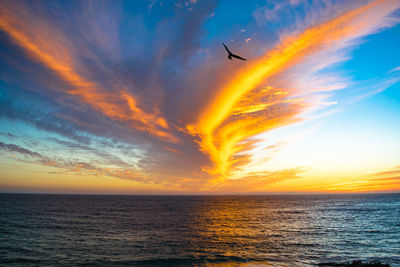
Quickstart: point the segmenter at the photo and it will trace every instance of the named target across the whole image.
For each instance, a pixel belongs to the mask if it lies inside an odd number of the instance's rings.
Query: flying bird
[[[246,61],[246,59],[232,53],[223,42],[221,42],[225,48],[228,53],[228,57],[231,61],[232,59],[232,57],[242,60]]]

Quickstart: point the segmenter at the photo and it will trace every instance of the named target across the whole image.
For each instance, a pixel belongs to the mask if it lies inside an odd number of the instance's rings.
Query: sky
[[[197,0],[171,1],[154,0],[148,1],[4,1],[0,5],[0,192],[124,194],[247,194],[400,192],[400,1],[394,0],[356,1],[302,0],[208,1]],[[222,42],[247,61],[229,60]]]

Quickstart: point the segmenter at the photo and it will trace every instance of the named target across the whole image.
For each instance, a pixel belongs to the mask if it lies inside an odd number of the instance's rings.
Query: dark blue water
[[[306,266],[329,261],[339,262],[360,259],[369,261],[376,260],[396,266],[400,266],[400,194],[370,195],[267,196],[113,196],[0,194],[0,263],[5,266],[106,266],[110,265],[149,266],[232,266]]]

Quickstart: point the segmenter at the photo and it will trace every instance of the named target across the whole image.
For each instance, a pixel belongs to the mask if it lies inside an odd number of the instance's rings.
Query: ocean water
[[[400,267],[400,194],[362,195],[340,195],[244,196],[125,196],[0,194],[0,265],[6,266],[243,266],[313,266],[322,262],[338,262],[356,260],[376,260]]]

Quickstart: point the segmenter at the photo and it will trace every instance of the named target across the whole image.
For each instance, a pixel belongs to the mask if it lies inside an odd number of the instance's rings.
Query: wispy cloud
[[[42,155],[38,153],[27,149],[14,144],[8,144],[1,142],[0,143],[0,149],[9,151],[21,153],[22,154],[41,158],[42,156]]]
[[[137,97],[133,96],[123,84],[115,88],[112,92],[108,92],[99,84],[86,76],[79,68],[79,61],[74,56],[77,52],[69,40],[60,29],[54,27],[32,12],[25,6],[16,6],[9,3],[4,4],[1,9],[0,28],[4,31],[20,46],[29,54],[53,71],[63,80],[69,84],[70,88],[64,92],[77,97],[83,102],[112,119],[123,122],[136,129],[147,132],[152,135],[175,142],[176,138],[169,132],[169,127],[166,121],[160,114],[160,112],[156,106],[151,107],[152,111],[148,112],[139,107]],[[21,11],[31,15],[21,20]],[[94,55],[89,55],[93,59],[97,60]]]
[[[323,69],[343,59],[343,56],[329,56],[336,52],[353,46],[357,39],[377,31],[394,23],[389,15],[400,6],[397,1],[375,1],[339,15],[332,19],[309,28],[301,33],[287,36],[282,40],[282,44],[274,49],[268,51],[261,57],[237,71],[226,85],[221,85],[220,89],[200,113],[196,122],[187,126],[188,132],[198,137],[201,150],[208,153],[213,163],[213,167],[206,170],[217,175],[226,176],[233,167],[247,163],[251,155],[242,153],[249,150],[246,141],[251,137],[263,132],[296,122],[305,118],[301,116],[312,110],[317,109],[324,97],[305,96],[311,93],[330,91],[343,88],[345,85],[333,76],[316,77],[316,72]],[[305,64],[309,70],[301,73],[293,72],[293,69]],[[288,79],[293,73],[297,74],[295,80]],[[305,86],[311,79],[312,86]],[[321,56],[327,60],[321,61]]]
[[[230,193],[228,192],[242,193],[249,192],[255,193],[259,193],[268,192],[272,184],[274,184],[289,180],[301,178],[300,174],[304,172],[304,170],[300,168],[293,168],[273,172],[269,171],[257,172],[248,172],[246,176],[242,176],[238,179],[230,179],[222,183],[218,183],[209,185],[208,188],[214,188],[215,191]]]
[[[399,180],[400,180],[400,170],[399,166],[398,166],[388,170],[379,172],[371,174],[368,176],[372,177],[372,181],[380,183],[391,182],[395,182]],[[400,183],[399,186],[400,188]]]
[[[400,169],[398,165],[396,167],[385,170],[379,172],[367,174],[363,176],[357,177],[352,178],[353,181],[344,182],[336,183],[332,183],[322,186],[316,186],[305,188],[303,189],[312,191],[351,192],[365,192],[369,191],[382,192],[392,192],[396,191],[400,189]]]
[[[12,157],[17,159],[20,163],[27,164],[36,164],[57,169],[57,171],[51,171],[51,173],[58,174],[67,174],[65,173],[73,174],[97,176],[107,176],[130,180],[133,180],[145,183],[155,182],[148,178],[147,178],[132,166],[125,163],[121,164],[121,161],[112,163],[118,163],[121,167],[107,167],[96,165],[92,163],[78,160],[65,159],[59,156],[52,158],[45,156],[40,153],[28,149],[15,144],[7,144],[0,141],[0,150],[7,152],[14,152],[19,153],[23,157],[16,157],[13,155]],[[110,163],[110,159],[107,159],[107,155],[103,155],[107,163]],[[14,165],[15,168],[24,167],[24,165],[19,165],[21,166]]]

